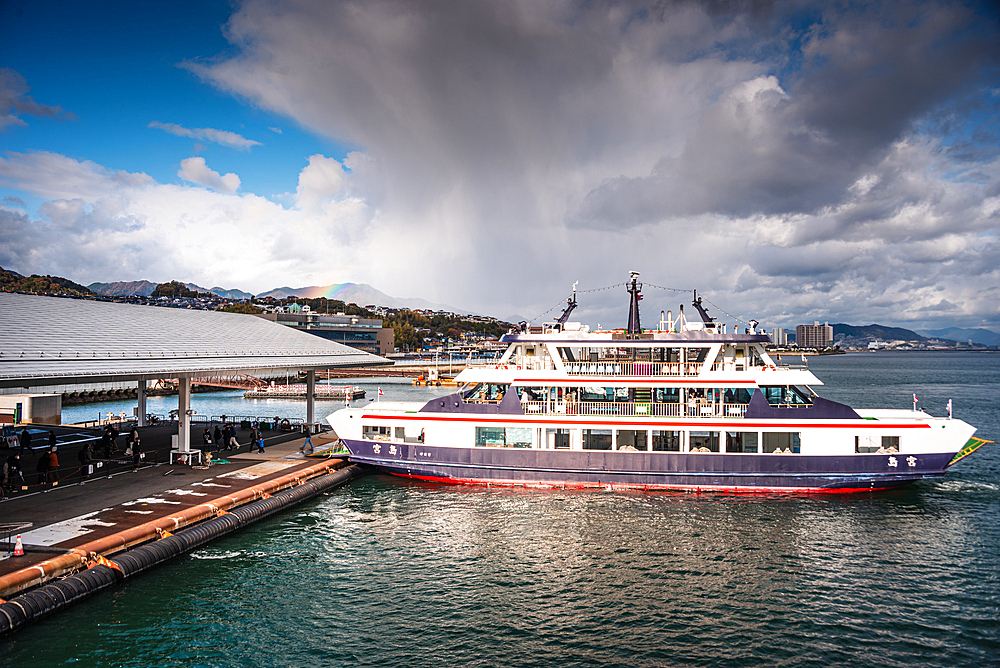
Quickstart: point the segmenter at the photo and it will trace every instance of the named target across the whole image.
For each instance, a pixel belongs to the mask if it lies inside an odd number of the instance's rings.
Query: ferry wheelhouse
[[[371,465],[391,474],[431,481],[538,486],[751,491],[850,492],[893,488],[923,478],[942,476],[948,467],[986,442],[972,437],[976,429],[959,419],[934,417],[917,410],[862,410],[821,398],[812,388],[823,384],[805,365],[780,364],[764,350],[769,338],[751,327],[730,333],[709,314],[695,293],[692,305],[699,319],[687,320],[681,308],[676,321],[670,314],[656,330],[642,330],[639,320],[640,285],[634,272],[627,286],[630,297],[629,327],[619,331],[593,331],[568,319],[576,304],[575,290],[559,320],[536,328],[524,323],[500,339],[509,346],[497,364],[466,368],[457,377],[461,390],[423,403],[380,402],[338,411],[327,418],[355,462]]]

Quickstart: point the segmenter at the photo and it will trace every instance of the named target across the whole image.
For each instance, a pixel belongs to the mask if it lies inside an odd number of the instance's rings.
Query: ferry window
[[[793,386],[788,386],[785,397],[785,403],[793,405],[810,405],[811,401],[805,393],[797,387]]]
[[[699,363],[704,362],[710,349],[708,348],[689,348],[687,351],[687,362],[692,363]]]
[[[546,436],[545,447],[548,449],[570,449],[570,435],[568,429],[546,429]]]
[[[680,451],[680,431],[666,431],[654,430],[652,438],[652,451],[671,451],[676,452]]]
[[[558,350],[560,357],[564,362],[575,362],[582,358],[580,356],[580,349],[576,349],[567,347],[560,347]]]
[[[508,387],[507,385],[489,384],[481,384],[466,396],[466,401],[481,403],[498,403],[502,398]]]
[[[517,428],[509,427],[505,429],[505,440],[507,447],[522,448],[532,448],[532,432],[531,428]]]
[[[611,430],[595,429],[585,429],[583,432],[583,449],[596,450],[612,450],[612,434]]]
[[[873,437],[867,436],[863,437],[857,436],[854,437],[855,443],[855,452],[860,454],[871,453],[876,453],[879,449],[877,445],[875,445]]]
[[[779,386],[772,386],[768,387],[760,387],[766,399],[771,406],[779,406],[783,404],[783,392],[784,388]]]
[[[384,426],[366,426],[368,425],[362,427],[362,438],[370,440],[390,441],[390,427]]]
[[[679,388],[655,388],[653,391],[653,401],[657,403],[680,403],[680,392]]]
[[[592,386],[580,387],[580,401],[589,402],[610,402],[615,400],[615,388],[608,388]]]
[[[418,427],[395,427],[395,440],[406,443],[417,443],[421,442],[420,434],[424,431]]]
[[[726,452],[735,453],[758,453],[758,432],[726,432]]]
[[[899,452],[899,436],[882,436],[881,441],[882,449],[889,452]]]
[[[505,444],[505,437],[504,428],[486,427],[476,427],[476,439],[475,441],[476,447],[503,447]]]
[[[773,432],[764,432],[763,439],[763,453],[773,453],[777,451],[786,454],[800,452],[800,442],[799,433]]]
[[[476,427],[476,447],[498,447],[531,448],[532,444],[531,428]]]
[[[618,450],[626,450],[645,451],[648,449],[647,440],[647,430],[617,430],[617,444],[616,446]]]
[[[719,452],[719,431],[692,431],[690,434],[690,452]]]
[[[729,388],[725,390],[724,399],[724,403],[739,404],[748,404],[750,400],[750,392],[744,388]]]

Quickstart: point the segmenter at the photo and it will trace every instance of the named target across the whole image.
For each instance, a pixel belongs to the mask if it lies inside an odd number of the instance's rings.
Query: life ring
[[[774,371],[776,371],[776,367],[773,365],[766,365],[765,368],[765,370]]]
[[[521,365],[517,365],[516,367],[516,371],[517,369],[518,371],[522,369]]]
[[[291,424],[289,419],[285,418],[280,421],[280,431],[291,431]]]

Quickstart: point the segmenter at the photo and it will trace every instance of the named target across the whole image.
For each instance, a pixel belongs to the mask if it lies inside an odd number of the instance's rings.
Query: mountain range
[[[965,328],[951,327],[946,329],[928,330],[920,332],[926,336],[936,338],[944,338],[961,341],[966,341],[971,340],[975,343],[992,346],[995,345],[1000,345],[1000,334],[991,330],[980,328]]]
[[[250,297],[283,299],[291,296],[311,299],[326,298],[364,306],[373,304],[393,308],[428,309],[450,312],[467,315],[471,312],[417,298],[399,298],[388,295],[367,284],[348,283],[334,284],[326,286],[310,286],[295,288],[286,286],[270,290],[256,295],[236,289],[229,289],[218,287],[207,288],[191,283],[185,283],[185,287],[194,291],[214,294],[227,299],[245,299]],[[86,286],[94,293],[107,296],[150,296],[158,284],[144,280],[140,281],[106,283],[96,282]]]

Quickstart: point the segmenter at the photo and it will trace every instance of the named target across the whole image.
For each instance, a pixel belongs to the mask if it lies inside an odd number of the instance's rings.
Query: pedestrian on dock
[[[225,444],[223,440],[223,435],[218,425],[217,424],[214,428],[213,436],[218,450],[224,449]]]
[[[81,467],[81,481],[87,480],[89,476],[92,458],[91,455],[91,445],[89,442],[84,444],[84,447],[78,452],[78,457]]]
[[[213,443],[212,436],[210,429],[206,427],[203,432],[203,445],[208,446],[208,451],[211,452]]]
[[[141,440],[136,430],[132,444],[133,468],[134,471],[138,471],[140,461],[142,458],[142,451]]]
[[[262,430],[255,428],[252,432],[252,439],[256,444],[258,449],[257,452],[260,453],[265,453],[264,442]]]
[[[274,418],[273,429],[274,431],[278,431],[279,427],[280,418],[276,415]]]
[[[57,446],[57,439],[54,431],[50,429],[48,432],[48,444],[50,449],[55,450]]]
[[[226,441],[228,445],[227,449],[232,449],[239,450],[240,445],[237,439],[235,426],[231,424],[227,426],[228,437]]]
[[[26,427],[23,427],[21,432],[19,435],[19,445],[20,447],[19,454],[24,454],[25,449],[31,451],[31,436]]]
[[[307,430],[305,439],[300,449],[301,453],[305,455],[310,455],[314,453],[314,446],[311,439],[311,433]]]
[[[112,456],[114,448],[114,442],[111,433],[110,425],[105,427],[105,428],[101,438],[101,442],[103,451],[103,455],[105,459],[110,459]]]
[[[50,452],[43,453],[36,464],[36,472],[38,475],[38,484],[43,485],[47,482],[49,469],[51,464]]]
[[[8,492],[12,492],[15,486],[19,481],[22,487],[25,483],[20,463],[20,454],[14,453],[9,456],[4,464],[2,472],[2,479],[3,483],[1,496],[5,498],[8,496]]]

